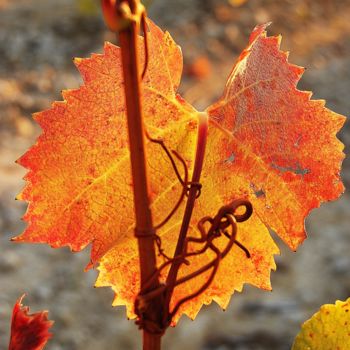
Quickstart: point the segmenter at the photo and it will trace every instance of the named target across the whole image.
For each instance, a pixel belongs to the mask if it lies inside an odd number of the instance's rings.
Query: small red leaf
[[[9,350],[42,350],[52,335],[49,331],[50,327],[53,325],[53,321],[49,321],[47,316],[48,312],[44,311],[32,314],[29,314],[29,307],[21,305],[24,294],[16,303],[13,310],[11,328],[11,335],[10,339]]]

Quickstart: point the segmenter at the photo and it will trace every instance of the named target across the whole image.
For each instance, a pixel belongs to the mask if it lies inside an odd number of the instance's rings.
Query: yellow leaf
[[[335,304],[326,304],[321,307],[319,311],[303,324],[301,331],[296,338],[293,345],[292,350],[346,350],[350,349],[350,298],[343,302],[338,300]]]

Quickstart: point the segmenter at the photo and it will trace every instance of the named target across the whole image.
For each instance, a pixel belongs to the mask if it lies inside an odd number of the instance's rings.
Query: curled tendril
[[[188,173],[188,168],[185,161],[181,155],[177,151],[173,150],[169,150],[162,139],[156,139],[151,137],[147,131],[146,136],[149,141],[156,144],[160,145],[163,150],[167,156],[170,162],[178,180],[182,187],[182,190],[179,198],[174,207],[166,217],[158,224],[153,227],[155,231],[164,226],[171,218],[179,208],[184,199],[188,194],[189,190],[193,187],[197,187],[198,190],[197,195],[197,199],[200,194],[201,184],[199,183],[193,183],[188,181],[189,176]],[[162,249],[161,237],[155,233],[154,237],[158,250],[158,255],[164,258],[169,261],[173,259],[165,254],[163,247]],[[184,177],[182,178],[179,170],[176,164],[174,156],[182,164],[184,173]]]
[[[186,258],[193,256],[202,254],[210,249],[217,255],[213,260],[194,272],[177,280],[174,286],[177,286],[190,280],[202,274],[210,269],[212,269],[211,273],[207,280],[198,290],[178,301],[177,303],[167,317],[167,321],[170,322],[181,306],[186,302],[196,297],[205,291],[209,287],[213,280],[217,271],[221,261],[229,252],[235,243],[245,254],[250,259],[250,253],[241,243],[236,240],[237,232],[237,222],[242,222],[248,220],[252,214],[253,210],[251,203],[249,201],[242,199],[238,199],[220,208],[216,216],[213,218],[207,216],[203,218],[198,222],[197,227],[201,236],[200,238],[191,237],[187,238],[186,249],[189,242],[198,243],[204,243],[204,246],[198,251],[190,253],[185,253]],[[221,252],[213,243],[214,239],[222,236],[223,235],[229,239],[225,248]],[[245,212],[242,214],[236,214],[236,210],[241,206],[245,207]],[[206,232],[204,225],[208,222],[211,225],[208,231]]]
[[[212,282],[219,267],[220,262],[230,251],[234,245],[241,249],[245,254],[248,259],[251,256],[249,250],[241,243],[236,239],[237,235],[237,223],[247,221],[252,214],[253,210],[251,203],[247,200],[243,199],[233,200],[230,204],[221,207],[215,217],[204,216],[198,223],[197,227],[201,237],[187,237],[185,245],[184,252],[180,255],[168,260],[162,264],[145,284],[143,289],[137,297],[137,305],[148,305],[152,299],[166,293],[167,288],[174,288],[186,282],[195,278],[211,269],[211,272],[206,282],[197,290],[193,293],[179,300],[172,310],[164,309],[163,318],[163,326],[164,330],[169,324],[182,305],[188,301],[195,298],[206,290]],[[168,286],[164,284],[152,291],[147,291],[156,278],[161,274],[163,270],[175,261],[189,265],[189,258],[195,256],[205,253],[209,249],[215,254],[215,258],[208,263],[197,270],[183,277],[177,279],[174,286]],[[228,241],[224,249],[220,250],[214,243],[215,239],[223,236],[227,237]],[[203,247],[193,252],[188,252],[188,243],[203,244]],[[242,214],[235,213],[240,207],[245,207],[245,212]],[[204,229],[207,224],[211,225],[208,230]],[[139,316],[140,312],[135,305],[136,312]]]

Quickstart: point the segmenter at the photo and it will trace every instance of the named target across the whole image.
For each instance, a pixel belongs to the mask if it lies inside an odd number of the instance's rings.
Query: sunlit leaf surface
[[[296,87],[304,69],[287,63],[287,54],[279,50],[280,37],[266,37],[265,26],[258,26],[252,33],[248,47],[242,52],[229,77],[222,97],[205,111],[209,118],[209,130],[206,154],[202,176],[202,194],[196,203],[189,234],[196,237],[196,224],[204,216],[214,216],[220,207],[238,198],[247,198],[253,203],[254,214],[247,222],[239,224],[237,239],[251,252],[249,259],[236,244],[222,262],[213,283],[203,294],[184,305],[174,319],[174,325],[182,313],[194,318],[203,304],[208,304],[214,299],[221,307],[226,308],[234,291],[241,291],[245,282],[264,289],[270,290],[270,271],[275,268],[273,256],[279,252],[268,230],[274,230],[294,251],[306,237],[304,223],[307,214],[322,202],[335,199],[344,191],[339,176],[343,145],[335,136],[344,122],[344,118],[324,107],[324,101],[310,100],[311,93],[299,91]],[[18,197],[30,203],[24,218],[28,225],[24,233],[14,240],[49,244],[53,247],[69,246],[73,251],[79,251],[91,244],[91,266],[99,263],[97,286],[111,286],[115,292],[114,305],[126,305],[129,318],[134,316],[133,304],[140,287],[137,243],[133,235],[134,222],[132,189],[120,49],[107,42],[103,54],[93,54],[91,58],[74,60],[85,81],[79,89],[63,91],[64,101],[54,103],[51,109],[38,113],[34,117],[43,130],[36,143],[18,162],[29,170],[25,178],[28,184]],[[142,88],[145,123],[148,132],[152,137],[163,139],[168,148],[176,150],[184,159],[191,174],[197,138],[198,111],[176,94],[182,72],[182,53],[170,36],[149,21],[150,62]],[[154,222],[159,223],[173,208],[182,190],[169,161],[159,145],[147,141],[148,164],[150,179],[150,192]],[[170,256],[174,253],[185,203],[159,232],[165,252]],[[176,288],[172,301],[172,305],[201,286],[208,277],[207,273]],[[190,264],[181,268],[180,277],[197,270],[213,258],[213,254],[209,252],[190,260]],[[216,239],[217,247],[225,246],[227,237]],[[140,57],[144,56],[143,39],[139,39]]]

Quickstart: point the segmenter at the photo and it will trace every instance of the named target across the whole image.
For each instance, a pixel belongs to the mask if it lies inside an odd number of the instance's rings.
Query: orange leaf
[[[214,216],[219,208],[237,198],[244,197],[253,202],[254,214],[248,221],[239,224],[237,238],[251,253],[250,259],[236,244],[222,262],[214,281],[205,293],[183,305],[174,319],[174,325],[182,313],[194,318],[202,305],[215,300],[222,308],[226,307],[233,292],[242,290],[244,282],[265,289],[270,289],[270,270],[275,268],[273,256],[279,252],[269,233],[268,228],[274,229],[293,250],[305,239],[304,222],[306,215],[321,202],[337,198],[343,190],[339,175],[343,145],[334,137],[344,122],[344,118],[324,108],[324,102],[310,100],[310,93],[298,91],[295,86],[304,70],[287,62],[287,55],[279,50],[280,37],[266,37],[265,26],[259,26],[253,31],[248,48],[242,53],[229,78],[222,98],[204,112],[209,116],[209,130],[206,155],[202,176],[203,189],[192,217],[189,235],[197,236],[196,225],[203,216]],[[29,208],[25,216],[28,226],[25,232],[14,240],[32,242],[45,242],[54,247],[67,245],[77,252],[92,243],[91,264],[99,263],[99,276],[95,286],[111,286],[116,294],[114,305],[126,305],[129,318],[134,316],[133,304],[140,287],[137,243],[133,235],[134,218],[121,63],[119,48],[107,43],[103,55],[94,55],[89,59],[79,59],[75,61],[84,79],[84,84],[80,89],[63,92],[65,102],[54,102],[52,109],[34,115],[44,131],[36,144],[18,161],[30,170],[26,176],[27,184],[19,198],[29,201]],[[191,173],[193,166],[199,113],[176,94],[182,71],[182,53],[168,33],[164,33],[149,21],[150,61],[142,89],[146,127],[151,136],[163,139],[168,147],[177,151],[185,160]],[[168,160],[159,146],[148,142],[147,146],[153,218],[156,224],[172,210],[182,189]],[[183,214],[183,204],[168,223],[158,231],[166,253],[171,256],[174,252]],[[171,306],[201,286],[208,277],[207,273],[176,287]],[[210,252],[190,259],[190,264],[180,268],[180,277],[197,270],[213,258]],[[222,237],[215,241],[218,246],[225,245],[228,238]],[[142,57],[144,47],[140,37],[139,48]],[[165,270],[160,279],[167,278]]]
[[[288,54],[279,50],[281,37],[266,37],[265,24],[256,28],[252,34],[248,48],[244,50],[230,75],[222,98],[207,110],[212,122],[211,148],[222,150],[208,155],[211,159],[206,163],[214,166],[206,171],[210,174],[217,170],[217,189],[229,188],[229,196],[233,194],[249,197],[256,212],[265,225],[273,230],[294,250],[306,238],[304,219],[312,209],[318,207],[321,202],[337,199],[344,189],[339,176],[341,162],[345,156],[342,152],[344,146],[335,136],[345,121],[344,117],[325,108],[322,100],[310,100],[311,93],[297,90],[296,86],[304,69],[287,63]]]
[[[44,311],[33,314],[29,314],[29,307],[21,305],[24,295],[16,302],[13,310],[9,350],[42,350],[52,335],[49,330],[52,326],[53,322],[48,320],[47,315],[47,311]]]
[[[106,42],[104,55],[94,54],[91,59],[75,59],[76,64],[82,75],[85,83],[80,89],[63,91],[65,101],[54,103],[51,109],[34,115],[35,120],[39,123],[43,131],[37,142],[18,162],[30,170],[26,176],[27,185],[18,198],[29,201],[30,205],[24,219],[29,225],[23,234],[13,240],[49,244],[53,247],[61,247],[67,245],[74,251],[80,251],[92,242],[91,262],[95,263],[114,245],[123,240],[133,238],[133,225],[134,221],[132,187],[130,168],[122,75],[120,57],[120,48]],[[181,52],[170,36],[161,32],[158,28],[150,23],[150,56],[156,58],[149,63],[143,94],[146,101],[144,111],[147,127],[152,136],[172,140],[182,155],[186,149],[188,162],[192,160],[196,133],[197,113],[193,108],[174,94],[181,78]],[[155,199],[166,187],[169,193],[163,193],[162,198],[171,200],[168,205],[164,200],[163,207],[165,212],[176,199],[176,177],[169,173],[171,169],[159,146],[149,145],[151,175],[158,180],[151,187],[152,195]],[[194,136],[185,138],[177,132],[178,127],[186,133],[187,128]],[[161,165],[169,172],[163,175]],[[144,48],[140,41],[140,50]]]

